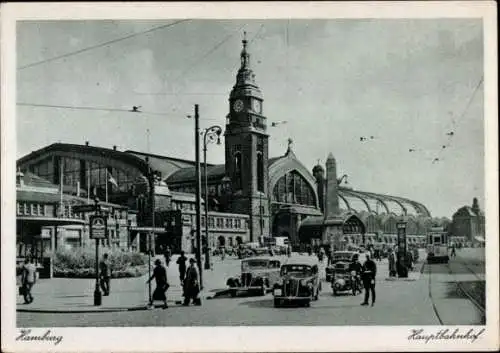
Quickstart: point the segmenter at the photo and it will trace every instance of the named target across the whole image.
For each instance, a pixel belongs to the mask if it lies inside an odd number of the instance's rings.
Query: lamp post
[[[207,165],[207,160],[206,156],[207,152],[207,145],[212,142],[216,142],[220,146],[220,136],[222,133],[222,129],[219,125],[215,125],[206,129],[203,134],[203,142],[204,164],[204,178],[205,200],[205,232],[206,236],[205,259],[205,263],[204,267],[206,270],[210,269],[210,257],[209,234],[209,230],[208,207],[208,188]]]
[[[195,163],[196,185],[196,245],[197,249],[196,253],[197,265],[199,272],[199,284],[200,290],[203,289],[203,279],[201,257],[202,259],[201,252],[201,189],[200,160],[199,152],[200,148],[200,143],[199,138],[200,134],[199,123],[199,108],[198,104],[195,104],[194,121],[195,119],[195,131],[194,135],[195,141]],[[188,119],[192,117],[188,115]]]
[[[94,294],[94,306],[100,306],[102,302],[102,294],[100,290],[99,281],[99,245],[100,239],[96,238],[95,255],[96,277],[95,287]],[[95,214],[96,216],[100,215],[100,209],[99,200],[97,197],[94,199],[95,207]]]

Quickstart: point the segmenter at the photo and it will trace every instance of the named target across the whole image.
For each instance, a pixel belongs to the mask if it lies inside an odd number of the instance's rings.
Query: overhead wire
[[[174,115],[170,113],[155,112],[151,112],[139,110],[118,108],[97,107],[87,106],[79,106],[61,105],[41,104],[20,102],[15,105],[22,106],[32,107],[51,108],[59,109],[78,110],[89,110],[93,111],[116,112],[121,112],[133,114],[147,115],[151,115],[167,117],[178,118],[186,118],[187,116],[178,115]],[[215,119],[205,119],[201,118],[200,120],[207,121],[220,121]]]
[[[174,26],[183,22],[190,21],[190,19],[183,19],[164,25],[154,27],[144,31],[139,32],[123,37],[112,40],[95,45],[78,50],[53,57],[29,64],[18,67],[17,70],[21,70],[29,68],[64,58],[80,54],[85,52],[103,47],[132,38],[153,32],[159,30],[170,27]]]
[[[185,76],[194,68],[202,62],[230,39],[238,32],[242,30],[246,25],[246,24],[238,28],[237,30],[223,38],[222,40],[218,42],[206,52],[197,60],[191,63],[191,65],[180,73],[177,77],[172,80],[172,82],[177,82]],[[183,95],[178,92],[161,92],[151,93],[145,92],[147,93],[134,92],[135,94],[140,95],[173,95],[171,96]],[[209,95],[208,93],[204,95]],[[194,95],[196,94],[191,94]]]
[[[481,75],[481,77],[476,85],[473,90],[462,112],[459,116],[457,120],[454,119],[452,114],[451,121],[452,119],[453,130],[447,133],[447,139],[446,143],[442,145],[440,151],[437,155],[438,156],[433,159],[433,163],[437,162],[442,160],[442,155],[446,149],[448,149],[451,145],[451,143],[456,134],[456,125],[457,121],[460,122],[463,118],[469,109],[478,91],[484,80],[484,75]]]

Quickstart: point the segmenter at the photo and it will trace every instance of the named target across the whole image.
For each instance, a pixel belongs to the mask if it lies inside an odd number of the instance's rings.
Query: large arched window
[[[257,157],[257,187],[258,191],[264,192],[264,160],[262,152],[258,152]]]
[[[265,191],[264,186],[265,186],[264,177],[264,141],[262,137],[257,138],[257,190],[263,192]]]
[[[314,192],[312,188],[307,182],[303,176],[296,171],[293,171],[286,174],[279,179],[275,185],[273,191],[273,201],[283,203],[291,203],[311,206],[315,206],[316,202]]]
[[[240,190],[242,187],[242,156],[241,152],[238,148],[234,154],[234,167],[233,184],[235,188],[235,190]]]

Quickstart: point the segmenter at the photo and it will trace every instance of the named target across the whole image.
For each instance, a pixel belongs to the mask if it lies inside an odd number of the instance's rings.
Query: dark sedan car
[[[286,303],[298,303],[306,306],[310,305],[311,300],[317,300],[321,289],[321,282],[319,278],[318,269],[318,265],[305,262],[298,262],[296,263],[289,263],[282,265],[280,273],[281,278],[279,282],[274,285],[273,293],[274,299],[274,306],[278,307]]]

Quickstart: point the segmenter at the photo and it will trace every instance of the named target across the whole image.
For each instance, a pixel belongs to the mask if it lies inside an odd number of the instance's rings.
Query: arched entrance
[[[218,246],[221,247],[225,247],[225,238],[223,236],[219,236],[218,239]]]
[[[243,242],[243,240],[241,236],[237,236],[236,238],[236,242],[239,247]]]
[[[365,235],[366,229],[364,224],[358,216],[354,215],[350,215],[352,216],[347,217],[343,223],[342,228],[342,232],[344,236],[344,239],[347,238],[349,242],[355,245],[365,245],[366,243]]]
[[[293,232],[292,227],[293,221],[291,213],[284,211],[280,211],[274,218],[272,228],[272,236],[276,237],[279,236],[287,236],[290,240],[290,234]]]

